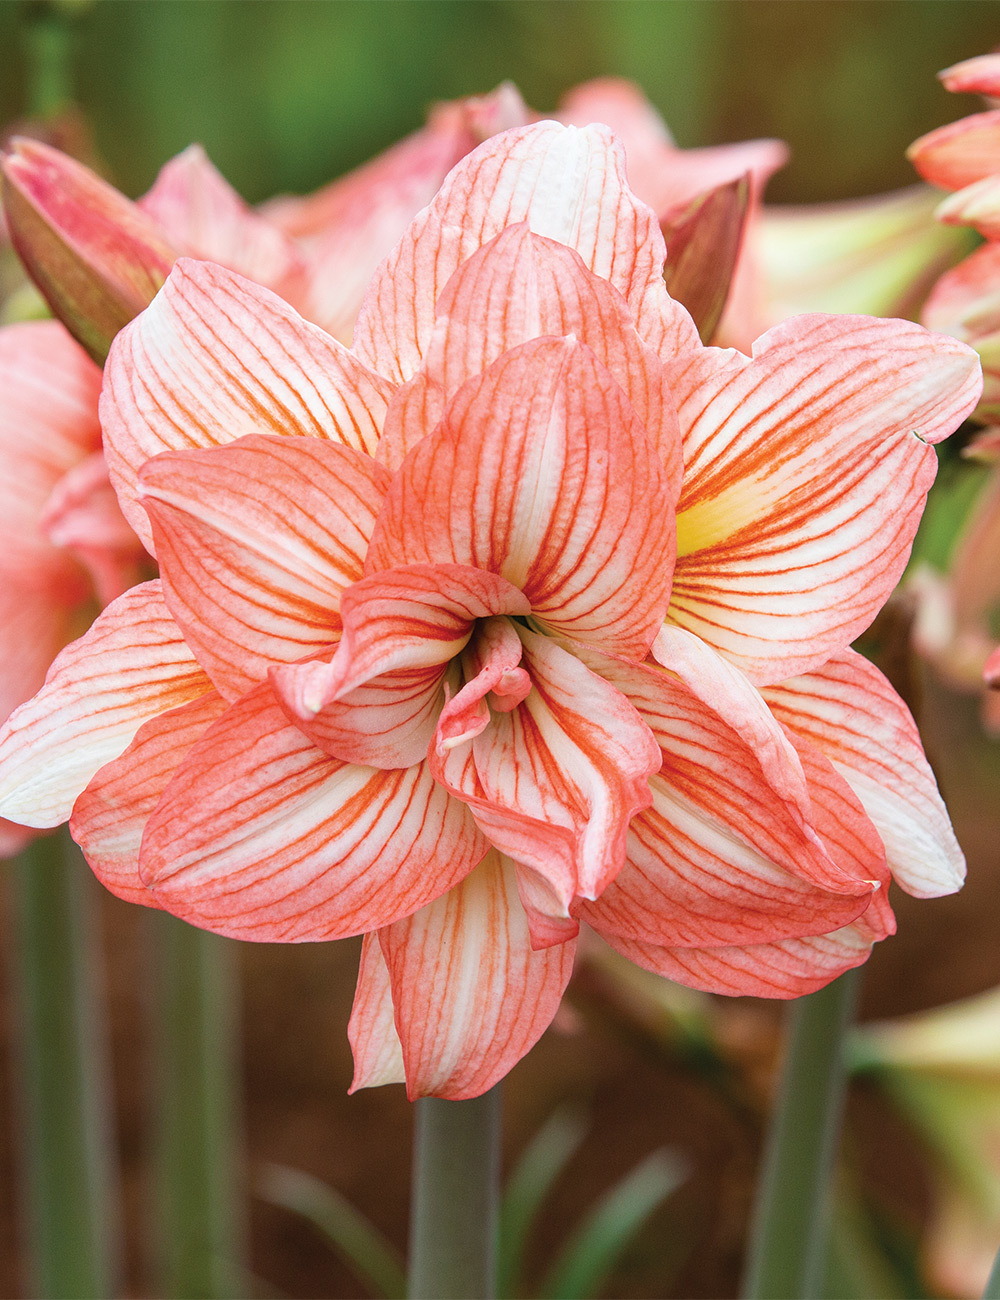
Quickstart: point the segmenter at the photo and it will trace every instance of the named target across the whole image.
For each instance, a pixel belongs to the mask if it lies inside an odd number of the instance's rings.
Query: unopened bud
[[[17,139],[0,163],[3,180],[3,204],[13,246],[52,310],[97,363],[103,364],[115,334],[149,304],[166,278],[177,255],[154,222],[133,203],[81,163],[37,140]]]
[[[667,254],[664,275],[669,294],[686,307],[697,327],[704,343],[711,342],[725,307],[741,246],[750,198],[750,173],[699,195],[678,218],[664,226]]]

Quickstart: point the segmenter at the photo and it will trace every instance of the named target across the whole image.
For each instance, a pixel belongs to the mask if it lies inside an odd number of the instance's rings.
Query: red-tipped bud
[[[669,294],[688,309],[704,343],[710,343],[725,307],[742,242],[750,198],[750,178],[748,174],[713,189],[695,198],[681,216],[664,227],[667,255],[664,275]]]
[[[3,180],[3,205],[13,245],[29,273],[54,312],[98,364],[103,364],[114,335],[150,302],[166,278],[177,255],[154,222],[133,203],[83,165],[59,151],[35,140],[16,139],[0,164]]]

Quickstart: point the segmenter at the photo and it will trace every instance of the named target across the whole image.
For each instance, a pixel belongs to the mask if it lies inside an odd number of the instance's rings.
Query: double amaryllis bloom
[[[351,1030],[357,1087],[405,1079],[410,1095],[476,1096],[505,1074],[552,1021],[583,924],[638,964],[702,989],[785,997],[812,990],[858,962],[894,926],[886,892],[891,873],[913,894],[957,889],[964,866],[908,711],[879,673],[848,648],[898,580],[935,467],[933,447],[977,402],[978,362],[964,345],[903,321],[802,316],[763,335],[752,357],[706,347],[662,283],[664,248],[657,218],[625,185],[623,153],[608,129],[542,123],[495,136],[461,162],[371,281],[349,351],[264,289],[214,265],[181,260],[151,306],[116,338],[106,367],[101,409],[110,474],[126,517],[159,561],[162,579],[131,589],[57,659],[42,691],[13,715],[0,739],[0,813],[30,824],[70,823],[97,874],[115,892],[232,936],[278,942],[365,935]]]

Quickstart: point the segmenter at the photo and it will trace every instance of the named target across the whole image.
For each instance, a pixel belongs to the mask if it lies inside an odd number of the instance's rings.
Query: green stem
[[[15,956],[21,1029],[19,1040],[28,1213],[28,1241],[33,1293],[48,1300],[103,1299],[119,1293],[120,1208],[113,1159],[110,1076],[98,992],[97,884],[66,832],[36,840],[11,864],[16,920]]]
[[[158,1085],[156,1128],[157,1221],[159,1229],[157,1294],[176,1300],[233,1300],[248,1293],[244,1267],[245,1213],[239,1189],[243,1187],[238,1092],[236,944],[159,912],[149,913],[155,952],[155,1024]]]
[[[499,1084],[480,1098],[464,1101],[449,1101],[424,1097],[415,1104],[415,1135],[411,1214],[409,1300],[491,1300],[496,1294],[496,1270],[499,1187],[501,1094]]]
[[[768,1137],[751,1227],[747,1275],[742,1293],[746,1300],[812,1300],[819,1295],[827,1236],[829,1183],[841,1125],[845,1075],[845,1036],[854,1011],[861,974],[854,969],[819,991],[791,1004],[789,1036],[778,1101]]]

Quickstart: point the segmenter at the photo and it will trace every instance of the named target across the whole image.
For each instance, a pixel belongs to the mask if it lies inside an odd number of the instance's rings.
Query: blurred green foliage
[[[506,78],[514,79],[533,106],[550,109],[568,86],[597,75],[623,75],[641,83],[685,146],[767,134],[789,139],[794,162],[771,186],[774,198],[807,201],[878,191],[913,179],[901,151],[917,134],[966,111],[972,102],[947,96],[934,80],[936,69],[988,48],[997,40],[997,7],[979,0],[565,0],[97,0],[61,9],[75,30],[73,65],[76,92],[110,173],[130,193],[147,188],[162,161],[197,139],[232,182],[253,201],[282,190],[307,191],[419,126],[429,102],[484,91]],[[0,120],[9,122],[26,113],[27,30],[46,6],[39,0],[0,0]]]

